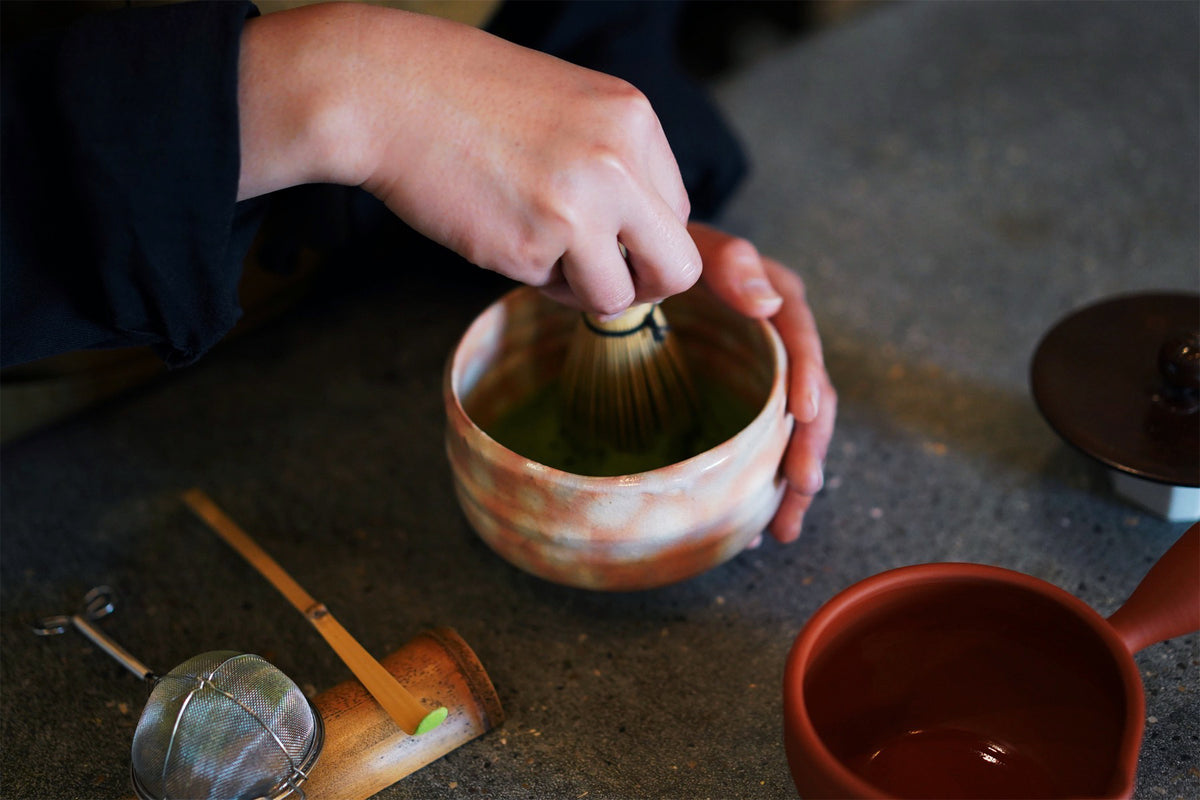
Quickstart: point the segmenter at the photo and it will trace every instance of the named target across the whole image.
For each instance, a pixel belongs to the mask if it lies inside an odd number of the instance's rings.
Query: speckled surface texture
[[[39,615],[70,610],[93,584],[113,584],[124,603],[102,627],[153,667],[164,670],[205,649],[230,648],[262,653],[311,693],[347,679],[345,667],[283,598],[181,507],[178,492],[201,485],[374,653],[384,656],[429,626],[454,626],[486,665],[510,716],[505,724],[381,793],[386,798],[783,798],[795,796],[782,749],[781,679],[786,652],[802,624],[823,601],[855,580],[900,564],[949,560],[983,561],[1031,573],[1077,594],[1104,615],[1113,612],[1185,526],[1161,522],[1111,497],[1100,469],[1057,439],[1030,401],[1026,370],[1039,337],[1072,308],[1114,293],[1151,288],[1196,289],[1199,262],[1197,4],[921,3],[883,7],[755,65],[716,87],[757,168],[724,221],[805,275],[841,401],[839,425],[827,465],[827,486],[796,545],[768,544],[686,584],[649,592],[609,595],[556,587],[512,569],[477,540],[456,506],[442,444],[441,377],[445,358],[470,319],[505,287],[458,266],[366,278],[353,290],[335,281],[277,325],[231,343],[193,368],[3,450],[0,537],[0,793],[9,798],[128,798],[129,743],[146,690],[79,636],[37,639],[26,625]],[[1191,635],[1149,648],[1136,658],[1145,679],[1148,723],[1136,792],[1139,798],[1200,797],[1200,639]]]

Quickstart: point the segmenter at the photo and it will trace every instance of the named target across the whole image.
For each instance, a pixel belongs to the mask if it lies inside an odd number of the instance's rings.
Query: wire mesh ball
[[[291,679],[260,656],[229,651],[211,651],[190,658],[156,681],[137,725],[132,746],[132,770],[134,789],[143,800],[190,800],[198,798],[282,798],[298,790],[323,743],[323,727],[320,716]]]

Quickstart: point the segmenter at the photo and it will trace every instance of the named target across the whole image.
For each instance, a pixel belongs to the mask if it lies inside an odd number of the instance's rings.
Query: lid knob
[[[1112,296],[1076,310],[1053,326],[1042,339],[1034,354],[1030,374],[1034,400],[1050,425],[1069,443],[1108,466],[1132,476],[1173,486],[1200,488],[1200,294],[1185,292],[1147,292]]]
[[[1158,352],[1158,368],[1164,382],[1162,398],[1176,410],[1188,413],[1195,411],[1200,404],[1200,331],[1189,331],[1172,336],[1163,343]]]

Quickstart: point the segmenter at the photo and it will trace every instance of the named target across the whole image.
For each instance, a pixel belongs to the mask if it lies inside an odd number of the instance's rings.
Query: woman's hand
[[[657,118],[645,97],[628,83],[513,44],[473,28],[437,18],[365,4],[326,4],[273,13],[246,23],[238,78],[242,161],[239,200],[300,183],[325,182],[364,186],[410,226],[481,266],[543,290],[568,306],[596,313],[617,313],[632,303],[658,300],[689,288],[700,276],[701,260],[686,227],[690,206],[676,163]],[[629,249],[629,263],[623,259],[617,242]]]
[[[838,399],[825,368],[820,337],[799,276],[776,261],[761,255],[751,242],[699,223],[688,224],[704,263],[703,281],[711,290],[733,308],[752,318],[769,318],[781,336],[789,358],[788,407],[796,423],[782,463],[787,486],[786,494],[768,529],[779,542],[792,542],[799,536],[806,511],[824,484],[823,466],[833,432]]]

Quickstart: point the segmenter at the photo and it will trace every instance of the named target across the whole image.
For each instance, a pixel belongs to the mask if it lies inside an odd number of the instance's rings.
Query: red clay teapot
[[[992,566],[952,563],[915,565],[878,574],[844,590],[819,609],[802,630],[789,653],[784,682],[785,745],[794,782],[803,798],[1006,798],[1131,797],[1144,724],[1145,700],[1133,654],[1151,644],[1200,629],[1200,526],[1194,524],[1154,566],[1124,605],[1107,619],[1064,590],[1032,576]]]

